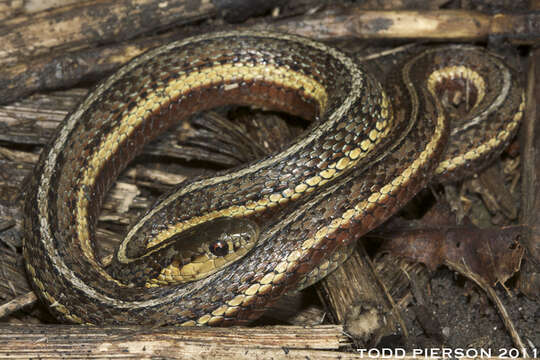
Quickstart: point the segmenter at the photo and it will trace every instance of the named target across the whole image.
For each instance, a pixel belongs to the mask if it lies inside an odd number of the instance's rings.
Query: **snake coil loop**
[[[513,72],[496,57],[473,47],[457,46],[428,50],[404,64],[383,87],[346,55],[323,44],[297,36],[251,31],[209,34],[171,43],[137,57],[95,88],[59,127],[56,135],[39,159],[25,205],[25,233],[24,254],[29,277],[39,296],[57,316],[65,321],[98,324],[146,324],[223,325],[246,322],[259,316],[264,309],[335,253],[392,215],[431,179],[430,174],[453,179],[499,154],[515,133],[523,113],[523,95]],[[108,269],[103,268],[93,252],[94,231],[103,197],[118,175],[145,145],[172,124],[198,111],[229,104],[244,104],[279,110],[313,120],[313,125],[288,149],[258,161],[208,178],[187,181],[163,198],[130,229]],[[449,90],[455,92],[456,83],[473,95],[469,115],[449,128],[441,100]],[[453,139],[442,159],[449,131]],[[210,239],[208,243],[199,243],[200,236]],[[473,145],[464,153],[464,144]]]

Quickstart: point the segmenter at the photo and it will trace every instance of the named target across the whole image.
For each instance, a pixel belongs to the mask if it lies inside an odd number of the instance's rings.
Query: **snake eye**
[[[259,226],[250,220],[224,217],[207,221],[201,224],[196,225],[185,231],[170,237],[168,241],[172,245],[164,251],[170,260],[157,276],[148,280],[146,286],[158,286],[180,284],[204,278],[224,268],[245,256],[255,245],[259,239]]]
[[[211,244],[210,243],[209,249],[212,254],[219,257],[222,257],[228,254],[229,250],[229,246],[226,241],[219,240],[215,242]]]

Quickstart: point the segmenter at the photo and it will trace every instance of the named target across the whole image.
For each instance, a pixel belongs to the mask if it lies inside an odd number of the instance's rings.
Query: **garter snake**
[[[202,35],[162,46],[137,57],[97,86],[61,124],[51,143],[41,154],[25,204],[25,240],[23,250],[29,277],[41,300],[63,321],[97,324],[145,324],[222,325],[242,323],[258,317],[265,308],[331,255],[390,217],[434,176],[453,179],[500,153],[516,131],[523,112],[523,95],[513,72],[496,57],[474,47],[453,46],[421,52],[390,75],[384,87],[342,52],[309,39],[284,34],[245,31]],[[308,130],[284,151],[247,165],[207,178],[197,178],[181,185],[156,203],[128,232],[108,269],[104,269],[94,255],[93,238],[102,199],[117,176],[145,145],[172,124],[200,110],[231,104],[248,105],[287,112],[314,121]],[[445,92],[458,93],[456,86],[472,98],[468,117],[449,127],[441,101]],[[194,238],[213,236],[209,255],[177,255],[185,246],[197,248]],[[183,264],[202,257],[212,261],[216,268]],[[221,227],[237,227],[227,239],[219,236]],[[449,132],[453,139],[442,159]],[[243,249],[236,260],[229,250]]]

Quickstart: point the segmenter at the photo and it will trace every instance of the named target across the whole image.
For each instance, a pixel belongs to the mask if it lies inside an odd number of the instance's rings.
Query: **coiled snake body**
[[[391,216],[434,176],[451,180],[498,155],[516,132],[523,110],[523,96],[513,72],[495,57],[473,47],[457,46],[425,51],[403,65],[383,87],[342,52],[308,39],[284,34],[246,31],[210,34],[175,42],[142,54],[95,88],[63,123],[39,160],[25,205],[25,233],[24,254],[30,279],[39,296],[60,319],[73,322],[100,324],[136,323],[141,324],[225,325],[253,320],[268,306],[330,256]],[[202,110],[229,104],[251,105],[288,112],[314,121],[310,128],[286,150],[246,166],[181,185],[158,203],[130,229],[108,268],[104,269],[94,255],[92,239],[104,194],[124,167],[147,143],[176,121]],[[449,129],[439,95],[457,84],[471,93],[470,115]],[[449,131],[453,139],[442,159]],[[211,241],[200,246],[200,237]],[[464,143],[472,146],[463,152]]]

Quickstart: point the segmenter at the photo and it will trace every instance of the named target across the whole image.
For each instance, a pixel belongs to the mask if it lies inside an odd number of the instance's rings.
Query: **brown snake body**
[[[24,254],[30,279],[39,296],[59,318],[73,322],[104,324],[132,323],[139,324],[227,325],[256,319],[264,309],[335,252],[384,221],[430,181],[434,172],[438,178],[454,179],[499,154],[517,130],[523,111],[523,96],[513,72],[497,58],[473,47],[457,46],[423,52],[404,64],[383,87],[342,52],[308,39],[282,34],[244,31],[204,35],[168,44],[137,57],[95,88],[59,128],[51,144],[42,152],[25,205],[25,233]],[[243,167],[184,183],[160,201],[130,229],[109,267],[104,269],[94,255],[93,238],[102,199],[117,176],[145,145],[172,124],[200,110],[231,104],[250,105],[283,111],[309,119],[316,119],[310,128],[286,150]],[[457,84],[471,93],[470,115],[449,129],[439,96]],[[186,247],[196,247],[190,237],[224,227],[238,234],[210,246],[210,253],[201,256],[211,262],[184,264],[195,255],[178,255]],[[453,139],[441,161],[449,131]],[[463,151],[464,143],[475,146]]]

